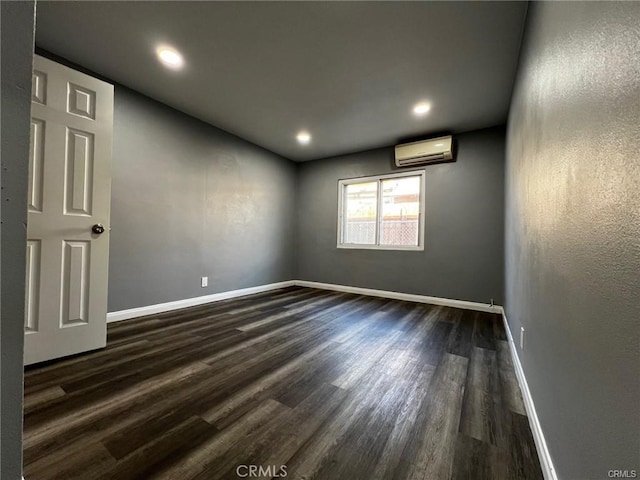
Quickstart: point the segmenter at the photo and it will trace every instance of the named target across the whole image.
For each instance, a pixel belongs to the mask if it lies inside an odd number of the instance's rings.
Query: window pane
[[[378,182],[366,182],[368,183],[350,184],[345,187],[344,210],[343,243],[356,244],[375,244],[376,238],[377,192]]]
[[[413,246],[417,246],[419,238],[420,190],[420,176],[382,180],[382,213],[380,239],[380,245]]]

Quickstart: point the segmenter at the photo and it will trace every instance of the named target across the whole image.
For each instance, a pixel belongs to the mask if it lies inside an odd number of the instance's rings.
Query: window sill
[[[383,246],[375,245],[353,244],[338,244],[337,247],[339,249],[348,249],[367,250],[408,251],[424,251],[424,246]]]

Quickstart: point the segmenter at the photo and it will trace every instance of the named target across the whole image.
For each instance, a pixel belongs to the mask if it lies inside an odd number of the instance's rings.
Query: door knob
[[[101,224],[96,224],[92,226],[92,232],[95,234],[101,234],[105,231],[105,227]]]

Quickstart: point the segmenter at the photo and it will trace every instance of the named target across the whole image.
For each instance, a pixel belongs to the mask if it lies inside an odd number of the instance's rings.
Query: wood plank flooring
[[[543,479],[499,315],[296,287],[110,324],[106,349],[26,369],[25,380],[24,467],[26,480],[69,479],[204,479],[273,478],[347,480],[461,479],[478,480],[534,480]]]

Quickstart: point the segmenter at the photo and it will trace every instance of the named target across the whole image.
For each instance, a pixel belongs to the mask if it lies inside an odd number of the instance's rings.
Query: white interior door
[[[32,100],[31,141],[28,204],[25,339],[25,365],[104,347],[106,342],[107,285],[108,275],[111,149],[113,125],[113,86],[36,55],[34,61]]]

